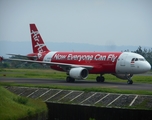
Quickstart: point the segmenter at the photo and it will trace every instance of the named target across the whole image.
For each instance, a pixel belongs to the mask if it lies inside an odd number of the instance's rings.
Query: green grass
[[[24,118],[28,116],[31,116],[42,113],[42,112],[46,112],[47,114],[47,109],[46,104],[42,102],[39,100],[34,100],[19,96],[16,95],[10,92],[6,89],[4,87],[0,86],[0,118],[3,120],[14,120]]]
[[[45,78],[43,79],[47,78],[49,79],[52,78],[65,79],[66,75],[67,76],[64,72],[60,72],[49,69],[4,69],[0,71],[0,77],[4,77],[19,78]]]
[[[64,80],[66,77],[67,76],[65,72],[53,71],[55,70],[47,69],[1,69],[0,72],[0,77],[18,78],[36,78],[51,79],[55,79],[59,80],[60,79]],[[135,83],[148,83],[152,84],[152,76],[148,75],[147,75],[141,74],[143,75],[134,75],[133,78],[132,78]],[[110,74],[105,74],[104,76],[106,80],[106,81],[113,82],[122,82],[122,81],[126,82],[126,80],[122,80]],[[93,80],[95,81],[97,74],[89,74],[88,78],[86,79],[89,80]],[[152,74],[152,72],[149,72],[149,74]]]
[[[145,100],[140,103],[140,104],[132,106],[127,107],[125,108],[134,109],[146,109],[149,110],[147,109],[152,110],[152,108],[150,108],[147,106],[149,102],[152,102],[149,100]]]

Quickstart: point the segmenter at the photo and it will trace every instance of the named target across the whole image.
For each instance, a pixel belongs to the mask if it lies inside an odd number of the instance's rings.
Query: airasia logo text
[[[75,60],[80,61],[84,60],[87,61],[85,60],[92,61],[90,60],[101,61],[110,61],[115,62],[117,58],[118,57],[114,54],[104,55],[99,54],[93,55],[84,55],[86,54],[82,55],[78,55],[68,54],[67,55],[55,54],[53,58],[53,59],[58,60]]]
[[[42,41],[39,40],[39,34],[38,36],[39,32],[37,31],[32,30],[31,34],[32,34],[33,39],[36,43],[34,47],[37,47],[38,53],[44,52],[42,48],[46,45],[44,44],[42,44],[38,43]]]

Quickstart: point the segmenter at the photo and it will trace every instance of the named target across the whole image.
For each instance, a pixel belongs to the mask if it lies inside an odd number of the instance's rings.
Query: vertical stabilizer
[[[49,51],[49,50],[46,45],[45,45],[43,40],[35,24],[30,24],[30,30],[32,43],[33,53],[39,53],[47,51]]]

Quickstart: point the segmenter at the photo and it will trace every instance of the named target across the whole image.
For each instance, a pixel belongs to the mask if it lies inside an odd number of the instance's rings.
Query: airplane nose
[[[145,70],[147,71],[151,70],[151,66],[147,61],[147,64],[145,66]]]

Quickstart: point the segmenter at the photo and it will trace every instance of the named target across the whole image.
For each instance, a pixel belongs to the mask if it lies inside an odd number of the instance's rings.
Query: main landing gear
[[[99,76],[97,76],[96,79],[97,82],[104,82],[105,80],[105,78],[101,75]]]
[[[72,82],[70,83],[75,82],[75,79],[69,76],[67,76],[66,81],[67,82]]]

